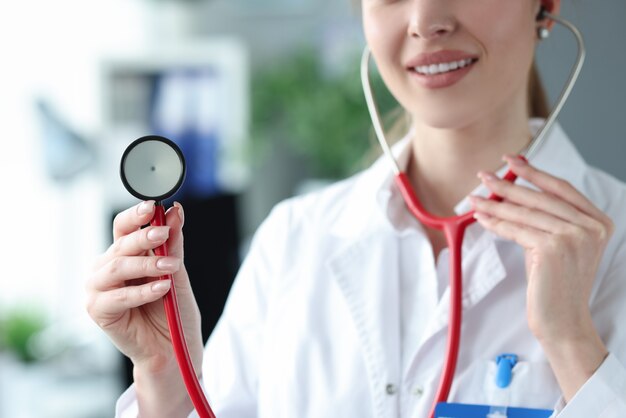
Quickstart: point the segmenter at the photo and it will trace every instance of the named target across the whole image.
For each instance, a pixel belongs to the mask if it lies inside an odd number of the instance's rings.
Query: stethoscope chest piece
[[[179,147],[169,139],[160,136],[150,135],[137,139],[128,146],[122,156],[120,167],[120,175],[125,188],[134,196],[142,200],[155,200],[154,215],[149,224],[154,227],[160,227],[166,225],[166,214],[162,201],[174,195],[183,183],[186,171],[185,159]],[[174,354],[179,365],[182,377],[192,402],[200,418],[215,418],[197,377],[186,343],[176,296],[176,286],[171,286],[170,290],[163,296],[164,309],[170,333]],[[154,255],[158,257],[168,257],[167,242],[153,249]],[[159,277],[158,280],[169,280],[172,284],[175,278],[171,273]]]
[[[168,139],[160,136],[152,135],[142,137],[136,140],[127,147],[121,159],[120,172],[121,180],[128,191],[134,196],[142,200],[152,200],[159,201],[171,197],[181,186],[185,178],[186,168],[184,157],[180,149],[175,143]]]

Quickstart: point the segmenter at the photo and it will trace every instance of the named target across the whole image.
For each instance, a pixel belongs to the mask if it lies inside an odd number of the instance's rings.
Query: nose
[[[408,35],[415,38],[432,39],[451,33],[456,29],[457,24],[448,0],[411,0],[411,9],[408,30]]]

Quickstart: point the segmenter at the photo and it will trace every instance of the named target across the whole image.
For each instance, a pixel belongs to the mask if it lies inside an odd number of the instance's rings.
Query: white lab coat
[[[425,293],[414,299],[403,294],[402,278],[412,274],[415,280],[447,280],[447,248],[434,263],[431,247],[421,227],[402,216],[387,161],[379,160],[368,170],[321,191],[280,203],[257,231],[249,253],[234,284],[223,315],[207,345],[203,365],[204,386],[218,418],[422,418],[428,415],[442,368],[447,334],[449,294]],[[464,289],[463,293],[464,317],[460,355],[449,402],[456,402],[554,409],[559,418],[626,418],[626,216],[626,185],[586,164],[558,125],[530,163],[570,182],[613,219],[617,228],[604,254],[590,302],[594,321],[611,354],[565,408],[554,376],[541,347],[527,327],[525,304],[526,286],[523,250],[516,244],[498,237],[474,223],[468,230],[463,246]],[[495,385],[496,355],[506,352],[519,354],[510,387],[502,390]],[[402,303],[431,303],[435,310],[424,318],[402,318]],[[422,321],[420,337],[414,344],[403,344],[400,321]],[[119,399],[117,416],[135,416],[136,404],[132,387]],[[409,144],[405,139],[393,151],[405,155]],[[466,198],[455,208],[458,214],[470,209]],[[414,258],[401,257],[408,244],[414,246]],[[473,194],[487,194],[482,185]]]

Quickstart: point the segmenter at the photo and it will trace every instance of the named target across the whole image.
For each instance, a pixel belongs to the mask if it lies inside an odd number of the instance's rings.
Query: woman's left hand
[[[491,173],[482,172],[478,175],[490,191],[504,199],[500,202],[475,196],[470,197],[476,218],[483,227],[504,238],[512,240],[524,248],[527,279],[527,315],[529,328],[541,344],[562,390],[565,399],[568,403],[600,365],[608,353],[594,326],[589,307],[589,301],[597,270],[608,241],[614,230],[613,222],[568,182],[537,169],[517,157],[504,156],[511,169],[517,175],[538,187],[539,191],[499,179]]]
[[[569,183],[531,166],[520,158],[505,156],[511,170],[517,175],[538,187],[539,191],[499,179],[491,173],[482,172],[478,175],[490,191],[503,198],[502,203],[475,196],[470,197],[478,221],[487,229],[502,237],[516,242],[525,249],[525,260],[528,284],[527,295],[527,315],[530,329],[541,342],[579,340],[594,332],[588,304],[595,276],[605,248],[614,228],[612,221]]]

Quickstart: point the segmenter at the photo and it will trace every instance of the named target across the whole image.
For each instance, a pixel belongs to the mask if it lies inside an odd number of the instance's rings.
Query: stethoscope
[[[406,174],[401,171],[387,141],[370,82],[369,75],[370,50],[366,47],[362,55],[361,68],[361,76],[364,93],[374,129],[379,142],[392,167],[396,183],[410,213],[419,221],[428,227],[443,231],[450,251],[450,319],[445,360],[439,384],[429,416],[434,417],[436,407],[438,403],[447,401],[456,367],[460,344],[462,316],[462,245],[465,229],[474,222],[473,211],[451,217],[438,217],[426,211],[417,197]],[[582,68],[585,56],[585,48],[581,34],[573,24],[566,20],[542,10],[540,19],[548,18],[563,25],[574,34],[578,45],[578,56],[565,87],[561,93],[559,99],[543,125],[525,149],[520,152],[520,157],[528,160],[543,142],[572,90]],[[503,178],[514,183],[517,176],[510,169]],[[499,196],[492,194],[488,198],[498,201],[502,200]]]
[[[370,51],[366,47],[361,62],[361,76],[367,104],[378,139],[392,166],[396,181],[409,210],[417,219],[428,227],[443,230],[450,250],[451,314],[445,365],[430,416],[432,417],[437,403],[446,401],[453,380],[459,349],[462,312],[461,294],[462,288],[461,249],[465,229],[475,221],[471,212],[448,218],[434,216],[425,210],[417,198],[405,173],[401,172],[387,142],[369,80]],[[140,200],[155,200],[155,214],[150,225],[165,226],[165,212],[162,201],[174,195],[184,181],[186,170],[184,155],[174,142],[159,136],[147,136],[138,139],[128,146],[121,159],[120,172],[123,184],[130,193]],[[200,418],[215,418],[195,373],[185,340],[174,285],[170,290],[164,297],[164,306],[174,352],[182,377],[191,400]],[[529,158],[544,139],[568,97],[581,70],[585,54],[583,40],[578,30],[570,22],[545,12],[545,16],[563,25],[573,32],[578,42],[579,51],[577,61],[566,85],[543,127],[521,154]],[[168,252],[166,243],[153,250],[156,256],[166,256]],[[516,175],[510,171],[503,178],[515,182]],[[163,275],[158,280],[173,280],[172,275]],[[500,199],[492,194],[491,199]]]
[[[155,200],[155,213],[150,225],[155,226],[165,226],[165,212],[162,201],[174,195],[183,183],[186,172],[186,166],[183,154],[177,145],[170,140],[160,136],[146,136],[136,140],[129,145],[123,154],[120,166],[120,176],[125,187],[132,195],[142,200]],[[170,291],[163,297],[164,307],[174,352],[185,386],[195,408],[201,418],[215,418],[198,380],[188,351],[179,312],[175,286],[171,286]],[[156,256],[168,256],[167,242],[153,250]],[[159,276],[159,280],[173,280],[172,275]]]

